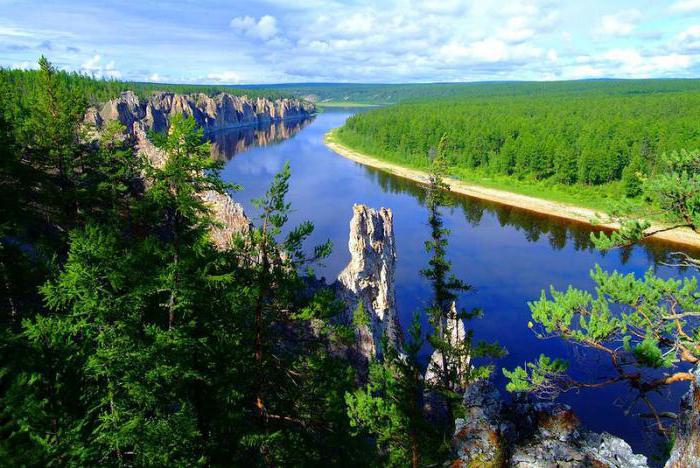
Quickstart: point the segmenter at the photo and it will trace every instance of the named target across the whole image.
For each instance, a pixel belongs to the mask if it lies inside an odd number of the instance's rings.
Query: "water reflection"
[[[473,227],[478,227],[486,215],[494,216],[502,227],[511,227],[522,233],[527,241],[533,243],[545,237],[553,250],[561,251],[569,244],[577,251],[591,251],[596,250],[591,240],[591,234],[607,230],[592,227],[588,224],[572,221],[476,198],[454,193],[451,198],[454,208],[461,209],[468,224]],[[366,173],[386,192],[397,194],[407,194],[415,197],[420,205],[424,206],[426,193],[423,187],[412,181],[369,167],[365,166]],[[642,243],[642,248],[646,255],[650,266],[654,267],[670,263],[676,263],[674,252],[683,252],[696,258],[700,256],[700,250],[679,246],[671,251],[668,244],[657,240],[649,240]],[[621,265],[627,264],[636,248],[632,246],[612,250],[601,255],[618,255]],[[682,272],[684,268],[678,268]]]
[[[570,285],[590,290],[595,286],[588,272],[596,263],[609,272],[615,270],[640,276],[651,266],[663,278],[689,276],[692,272],[664,265],[670,253],[678,248],[655,242],[601,253],[591,246],[590,226],[457,195],[453,208],[444,210],[445,226],[451,230],[448,255],[456,275],[475,288],[459,300],[461,306],[485,310],[485,317],[472,323],[476,340],[497,341],[508,349],[508,355],[497,361],[494,380],[505,396],[505,379],[500,371],[502,367],[511,369],[544,354],[566,358],[572,361],[572,377],[582,381],[595,381],[609,373],[609,362],[558,340],[539,340],[526,325],[531,318],[528,302],[539,297],[543,288],[553,285],[560,290]],[[315,245],[331,239],[335,247],[326,261],[316,269],[319,276],[334,278],[348,262],[348,224],[354,203],[363,203],[373,207],[388,207],[393,210],[397,252],[396,275],[396,299],[401,321],[404,325],[410,323],[414,312],[424,307],[431,294],[430,287],[420,273],[429,260],[423,244],[430,236],[423,188],[413,182],[363,166],[334,154],[323,145],[323,136],[329,130],[342,124],[352,112],[346,109],[323,112],[296,137],[278,145],[251,149],[233,158],[223,170],[224,179],[244,186],[235,196],[253,218],[259,211],[249,200],[264,196],[270,181],[287,161],[291,164],[292,176],[288,198],[294,209],[289,216],[289,226],[309,220],[316,227],[307,245]],[[593,391],[571,392],[561,396],[561,401],[572,406],[587,427],[598,432],[608,431],[627,440],[637,452],[651,455],[658,440],[646,429],[648,422],[630,409],[632,396],[625,385],[619,385]],[[677,385],[664,395],[654,395],[654,401],[659,411],[675,411],[686,386]],[[267,145],[271,138],[261,140]]]
[[[212,144],[211,150],[212,156],[218,160],[225,161],[229,161],[236,155],[254,146],[266,146],[284,141],[294,136],[313,121],[314,117],[304,119],[286,120],[256,127],[250,127],[236,128],[212,132],[208,136]]]

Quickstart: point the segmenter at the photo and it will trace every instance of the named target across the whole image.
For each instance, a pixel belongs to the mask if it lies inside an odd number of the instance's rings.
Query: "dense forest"
[[[589,80],[546,82],[492,82],[446,83],[374,84],[346,83],[293,83],[277,85],[255,85],[255,89],[263,88],[291,94],[300,97],[309,97],[322,104],[326,102],[335,103],[357,103],[379,105],[385,105],[427,99],[475,97],[500,97],[536,96],[544,94],[560,96],[603,95],[630,95],[700,91],[700,80],[677,79],[655,80]]]
[[[96,133],[83,122],[87,103],[130,85],[96,80],[59,71],[42,57],[40,71],[0,73],[0,289],[0,466],[346,466],[416,466],[443,462],[449,451],[460,393],[469,380],[489,374],[491,367],[462,367],[467,349],[474,356],[498,351],[471,346],[470,339],[452,343],[443,324],[456,313],[450,303],[466,285],[453,278],[445,253],[448,233],[442,226],[437,174],[426,216],[434,227],[425,276],[434,286],[434,295],[425,311],[434,327],[424,332],[417,317],[407,341],[395,348],[386,342],[370,362],[356,363],[340,351],[355,346],[357,327],[367,327],[368,319],[360,302],[349,322],[334,290],[313,278],[313,266],[330,252],[331,245],[305,246],[314,225],[288,226],[289,165],[274,177],[265,196],[256,202],[262,214],[249,229],[233,235],[225,247],[213,244],[210,232],[219,224],[201,193],[227,194],[237,188],[220,179],[222,164],[210,157],[210,146],[192,117],[172,116],[168,132],[149,136],[166,157],[164,163],[153,163],[133,149],[126,127],[113,120]],[[431,382],[423,381],[417,353],[426,340],[444,354]],[[448,408],[443,422],[432,424],[423,410],[423,394],[429,394]]]
[[[700,95],[696,81],[650,81],[642,85],[638,82],[597,82],[579,85],[586,89],[580,94],[564,92],[577,90],[572,83],[520,85],[520,93],[508,96],[461,95],[450,99],[421,100],[353,115],[337,133],[337,138],[348,146],[405,165],[424,168],[431,164],[426,154],[444,134],[447,138],[452,175],[481,176],[510,176],[519,180],[547,181],[560,184],[599,185],[622,180],[625,195],[633,197],[639,195],[639,175],[655,172],[660,154],[680,149],[700,147],[700,130],[696,124],[700,116]]]
[[[61,86],[72,89],[75,94],[90,104],[101,103],[117,97],[120,93],[130,90],[142,98],[147,97],[157,91],[168,91],[181,94],[202,93],[212,96],[224,92],[234,95],[245,96],[252,98],[262,97],[275,98],[287,97],[291,94],[268,89],[257,89],[236,87],[221,85],[166,84],[97,79],[75,72],[63,72],[56,75],[55,80],[62,83]],[[0,75],[3,81],[20,95],[30,96],[36,88],[40,79],[40,71],[32,70],[0,69]]]
[[[213,243],[211,233],[220,224],[201,195],[209,191],[225,195],[238,189],[220,178],[222,163],[211,158],[210,145],[192,117],[172,116],[168,132],[149,136],[166,158],[158,165],[133,149],[127,128],[112,120],[98,131],[84,127],[86,105],[129,85],[60,72],[42,57],[38,72],[0,72],[0,391],[0,466],[438,466],[450,457],[457,419],[466,413],[461,396],[477,381],[484,382],[494,370],[493,360],[505,351],[496,344],[472,341],[473,329],[456,327],[480,316],[482,312],[454,306],[471,287],[454,276],[448,256],[449,238],[441,210],[450,203],[444,179],[450,167],[454,142],[442,135],[430,150],[430,176],[424,199],[430,235],[424,244],[430,260],[421,272],[432,292],[396,347],[385,337],[378,353],[360,364],[341,351],[357,347],[358,331],[371,323],[360,301],[349,319],[336,291],[314,278],[313,267],[330,253],[331,244],[305,245],[314,228],[310,222],[288,227],[290,166],[273,176],[266,194],[256,202],[261,216],[224,246]],[[620,372],[608,382],[627,382],[639,395],[694,378],[686,364],[698,362],[697,330],[687,318],[697,303],[697,283],[608,274],[597,268],[598,297],[570,288],[564,293],[554,291],[531,304],[533,325],[547,338],[559,338],[605,351],[615,343],[612,357]],[[640,191],[696,230],[700,223],[699,182],[700,152],[678,152],[659,157],[663,175],[640,183]],[[550,394],[591,385],[568,378],[564,361],[543,357],[525,367],[505,371],[512,391]],[[592,239],[603,248],[634,242],[644,236],[636,223],[616,235]],[[426,343],[435,351],[429,363],[419,360],[419,352]],[[613,303],[632,309],[619,317],[611,313]],[[647,380],[631,370],[639,368],[655,371]],[[675,374],[659,377],[659,369],[673,369]],[[480,450],[474,463],[485,460]],[[642,315],[634,308],[645,303]],[[503,452],[494,463],[504,463]]]

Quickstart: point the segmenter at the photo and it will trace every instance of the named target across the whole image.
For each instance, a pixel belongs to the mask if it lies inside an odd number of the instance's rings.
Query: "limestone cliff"
[[[443,365],[442,360],[442,353],[435,349],[432,354],[424,375],[424,380],[428,387],[424,396],[424,410],[431,420],[438,424],[443,424],[446,422],[447,408],[444,398],[435,391],[428,390],[431,385],[439,384],[440,374]],[[466,338],[466,331],[463,320],[457,316],[456,302],[452,301],[450,314],[445,324],[446,337],[453,346],[463,342]],[[458,365],[457,374],[461,376],[466,376],[470,365],[470,356],[461,356],[459,362],[454,364]],[[454,390],[460,392],[464,390],[464,382],[459,382],[455,386]]]
[[[282,99],[272,100],[264,98],[251,99],[244,96],[234,96],[223,92],[213,97],[202,93],[183,95],[167,92],[156,93],[144,101],[130,91],[122,93],[118,98],[106,102],[100,109],[89,108],[86,117],[89,122],[99,128],[103,121],[118,120],[131,132],[141,131],[163,131],[168,128],[169,120],[172,115],[179,114],[192,117],[206,132],[278,122],[283,120],[307,118],[316,111],[313,104],[297,99]]]
[[[336,285],[340,297],[346,305],[345,321],[354,325],[357,337],[357,345],[360,356],[368,360],[380,353],[382,336],[386,334],[390,344],[395,347],[399,347],[401,340],[401,330],[395,304],[394,278],[396,257],[392,214],[391,210],[384,208],[376,210],[357,203],[353,208],[353,215],[350,225],[349,248],[352,259],[339,276]]]
[[[245,214],[242,206],[233,200],[229,195],[213,191],[198,193],[202,200],[206,202],[211,209],[214,217],[218,223],[210,232],[214,244],[220,249],[224,249],[230,245],[233,235],[248,232],[251,226],[251,222]],[[149,140],[145,131],[141,128],[136,128],[134,134],[136,150],[150,162],[154,167],[161,167],[167,161],[167,155]]]
[[[296,99],[285,99],[271,100],[263,98],[251,99],[222,93],[212,97],[203,94],[181,95],[168,92],[156,93],[146,100],[142,100],[132,92],[128,91],[104,104],[101,109],[89,108],[85,116],[85,122],[98,130],[108,121],[117,120],[125,126],[138,152],[156,167],[162,166],[167,159],[165,153],[153,145],[147,135],[149,130],[160,131],[167,130],[171,116],[177,114],[192,116],[205,131],[212,132],[229,128],[237,128],[279,122],[289,119],[302,119],[310,116],[316,110],[312,104]],[[211,207],[214,215],[220,225],[212,230],[212,239],[219,248],[225,248],[234,234],[248,231],[250,223],[241,206],[227,195],[214,192],[206,192],[199,195]]]

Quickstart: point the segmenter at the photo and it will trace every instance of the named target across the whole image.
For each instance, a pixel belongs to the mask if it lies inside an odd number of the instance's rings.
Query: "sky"
[[[556,80],[596,78],[700,77],[700,0],[591,0],[581,1],[523,0],[394,0],[390,1],[252,0],[148,0],[114,1],[103,0],[29,1],[0,0],[0,67],[33,68],[42,54],[60,68],[100,77],[153,82],[233,84],[300,82],[360,82],[364,83],[447,82],[509,80]]]

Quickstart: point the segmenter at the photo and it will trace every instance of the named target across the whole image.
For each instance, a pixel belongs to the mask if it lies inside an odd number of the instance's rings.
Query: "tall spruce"
[[[367,386],[347,394],[345,398],[352,426],[358,435],[368,434],[376,438],[385,466],[426,466],[440,461],[439,441],[435,429],[428,420],[423,410],[423,399],[425,388],[419,357],[419,353],[425,341],[421,325],[421,315],[415,313],[409,331],[409,340],[399,349],[392,348],[386,339],[383,346],[384,352],[379,361],[370,362]]]
[[[505,351],[497,345],[483,342],[473,343],[473,330],[465,327],[464,337],[459,335],[459,323],[481,316],[481,311],[477,309],[469,310],[457,308],[456,303],[460,294],[471,289],[470,285],[457,278],[451,271],[451,263],[447,256],[449,230],[445,228],[441,210],[450,203],[446,193],[450,187],[444,180],[448,165],[447,152],[448,142],[444,135],[440,140],[438,147],[430,152],[432,162],[427,189],[426,203],[431,236],[425,244],[426,251],[431,255],[427,266],[421,273],[431,284],[433,294],[427,313],[433,331],[428,336],[428,340],[436,352],[437,362],[429,362],[429,370],[436,377],[426,382],[429,391],[436,393],[444,409],[444,432],[447,437],[451,437],[454,425],[455,411],[465,387],[475,379],[487,377],[492,372],[492,365],[477,366],[472,363],[474,358],[485,357],[499,357]]]

